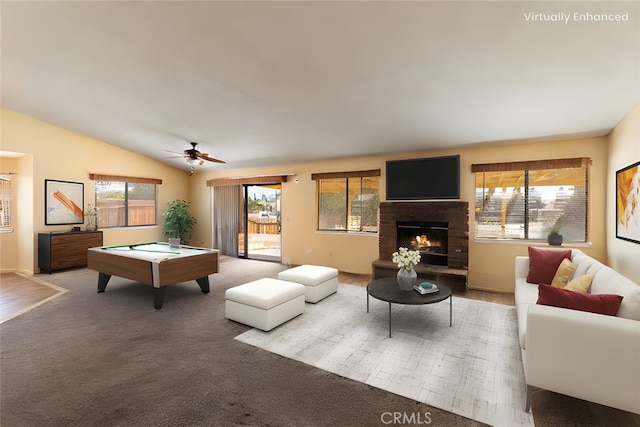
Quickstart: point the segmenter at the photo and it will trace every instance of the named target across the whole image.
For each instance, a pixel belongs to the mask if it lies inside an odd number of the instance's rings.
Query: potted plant
[[[548,237],[547,235],[548,244],[551,245],[557,245],[555,246],[561,245],[563,241],[563,237],[560,233],[560,230],[561,226],[559,221],[557,221],[549,228]]]
[[[189,203],[183,200],[175,200],[168,203],[164,216],[163,233],[169,238],[169,242],[172,247],[179,246],[180,242],[185,243],[189,242],[192,236],[194,227],[197,222],[196,218],[191,215],[191,207]]]

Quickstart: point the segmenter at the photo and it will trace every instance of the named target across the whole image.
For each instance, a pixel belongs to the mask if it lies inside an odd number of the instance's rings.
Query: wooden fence
[[[98,214],[98,227],[103,228],[125,226],[125,207],[122,200],[100,200],[98,204],[99,209]],[[156,211],[156,205],[154,200],[129,200],[128,222],[128,226],[145,225],[152,225],[157,224]]]
[[[98,204],[99,209],[98,216],[98,227],[103,228],[125,226],[125,207],[122,200],[100,200]],[[129,200],[129,211],[128,226],[145,225],[151,225],[157,223],[155,202],[148,200]],[[280,225],[276,218],[249,218],[248,223],[248,233],[253,234],[280,234]]]
[[[248,234],[279,234],[280,230],[280,226],[276,218],[267,218],[253,219],[249,218],[248,221]]]

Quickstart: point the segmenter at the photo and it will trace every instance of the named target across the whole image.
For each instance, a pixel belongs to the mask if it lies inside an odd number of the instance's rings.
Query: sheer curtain
[[[242,201],[242,185],[232,185],[230,186],[217,186],[213,187],[213,238],[214,248],[219,249],[223,255],[238,257],[238,230],[239,212]]]

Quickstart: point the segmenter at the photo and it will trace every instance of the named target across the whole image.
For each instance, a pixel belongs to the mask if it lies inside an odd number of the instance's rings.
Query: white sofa
[[[527,282],[529,267],[529,257],[515,257],[515,297],[519,335],[527,389],[525,409],[529,412],[532,392],[543,389],[635,413],[640,413],[640,286],[608,267],[578,250],[571,251],[571,260],[576,268],[572,276],[593,275],[590,294],[615,294],[624,296],[617,314],[613,316],[536,304],[538,297],[538,286],[546,286]]]

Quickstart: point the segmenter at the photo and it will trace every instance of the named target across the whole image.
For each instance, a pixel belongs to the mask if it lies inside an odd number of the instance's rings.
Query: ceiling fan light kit
[[[200,159],[196,158],[190,158],[190,157],[186,159],[187,163],[193,166],[200,166],[204,165],[204,161]]]

